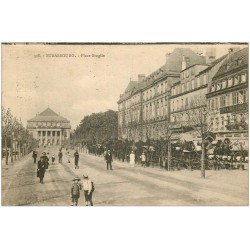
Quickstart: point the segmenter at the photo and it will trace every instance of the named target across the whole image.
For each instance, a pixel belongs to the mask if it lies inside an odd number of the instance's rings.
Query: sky
[[[62,45],[36,44],[16,44],[6,45],[2,44],[2,105],[6,108],[10,108],[14,116],[21,119],[24,125],[26,125],[27,120],[32,118],[38,113],[42,112],[48,107],[68,119],[71,123],[73,130],[77,126],[84,117],[92,113],[105,111],[109,109],[117,110],[117,103],[119,96],[125,89],[128,84],[130,79],[136,80],[139,73],[148,75],[163,65],[166,59],[165,55],[172,52],[176,48],[190,48],[196,51],[201,51],[208,47],[216,47],[216,56],[217,58],[227,53],[229,48],[234,47],[244,47],[243,45],[227,44],[213,45],[209,44],[205,45],[178,44],[150,45]]]

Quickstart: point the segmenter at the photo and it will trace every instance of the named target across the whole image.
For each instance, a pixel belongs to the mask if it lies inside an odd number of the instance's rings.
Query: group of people
[[[83,190],[84,193],[85,203],[86,206],[93,206],[92,196],[95,189],[94,184],[89,178],[88,175],[83,175],[83,182],[80,181],[82,180],[78,177],[73,178],[73,182],[71,188],[71,194],[72,206],[76,206],[78,205],[78,201],[80,197],[80,190]]]
[[[37,164],[37,176],[39,179],[41,184],[43,184],[43,180],[45,175],[46,170],[48,169],[49,163],[49,158],[46,154],[46,152],[44,152],[40,158]]]
[[[113,157],[112,159],[112,154],[110,150],[108,150],[104,153],[104,157],[107,165],[107,170],[113,170],[112,165]],[[133,150],[132,150],[129,156],[129,162],[131,166],[135,166],[135,155]],[[141,162],[141,166],[146,167],[146,155],[143,151],[140,157]]]

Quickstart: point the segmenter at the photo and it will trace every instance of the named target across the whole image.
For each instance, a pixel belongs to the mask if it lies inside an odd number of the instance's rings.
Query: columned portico
[[[32,119],[28,120],[28,128],[33,137],[38,140],[40,146],[41,145],[62,145],[63,141],[64,141],[70,138],[70,127],[71,129],[70,123],[67,119],[60,116],[50,109],[49,108],[44,111]]]

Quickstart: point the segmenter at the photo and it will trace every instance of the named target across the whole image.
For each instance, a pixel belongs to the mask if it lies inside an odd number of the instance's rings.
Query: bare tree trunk
[[[8,153],[7,140],[7,135],[5,138],[5,160],[7,166],[8,164]]]
[[[203,138],[202,140],[202,147],[201,162],[201,177],[204,178],[205,178],[205,143]]]
[[[168,143],[168,171],[170,171],[171,165],[171,141],[169,138]]]
[[[16,146],[16,142],[15,140],[14,149],[14,153],[15,151],[14,158],[15,162],[17,158],[16,154],[17,148],[16,149],[17,144]]]
[[[11,159],[11,163],[13,163],[13,136],[11,133],[11,139],[10,144],[11,142],[10,153]]]
[[[19,140],[19,160],[21,157],[21,144]]]

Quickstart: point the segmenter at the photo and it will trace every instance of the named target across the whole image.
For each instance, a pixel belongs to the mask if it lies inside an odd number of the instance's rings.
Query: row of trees
[[[77,127],[72,137],[73,143],[75,145],[77,144],[86,145],[89,147],[96,144],[104,145],[109,141],[115,139],[117,139],[118,135],[118,116],[117,112],[112,110],[109,110],[105,112],[95,113],[88,116],[85,116]]]
[[[37,142],[30,134],[27,129],[23,126],[22,122],[12,115],[10,108],[6,109],[2,106],[2,158],[5,158],[6,165],[8,165],[9,161],[9,157],[11,162],[12,162],[17,159],[30,152],[35,147],[37,147]]]

